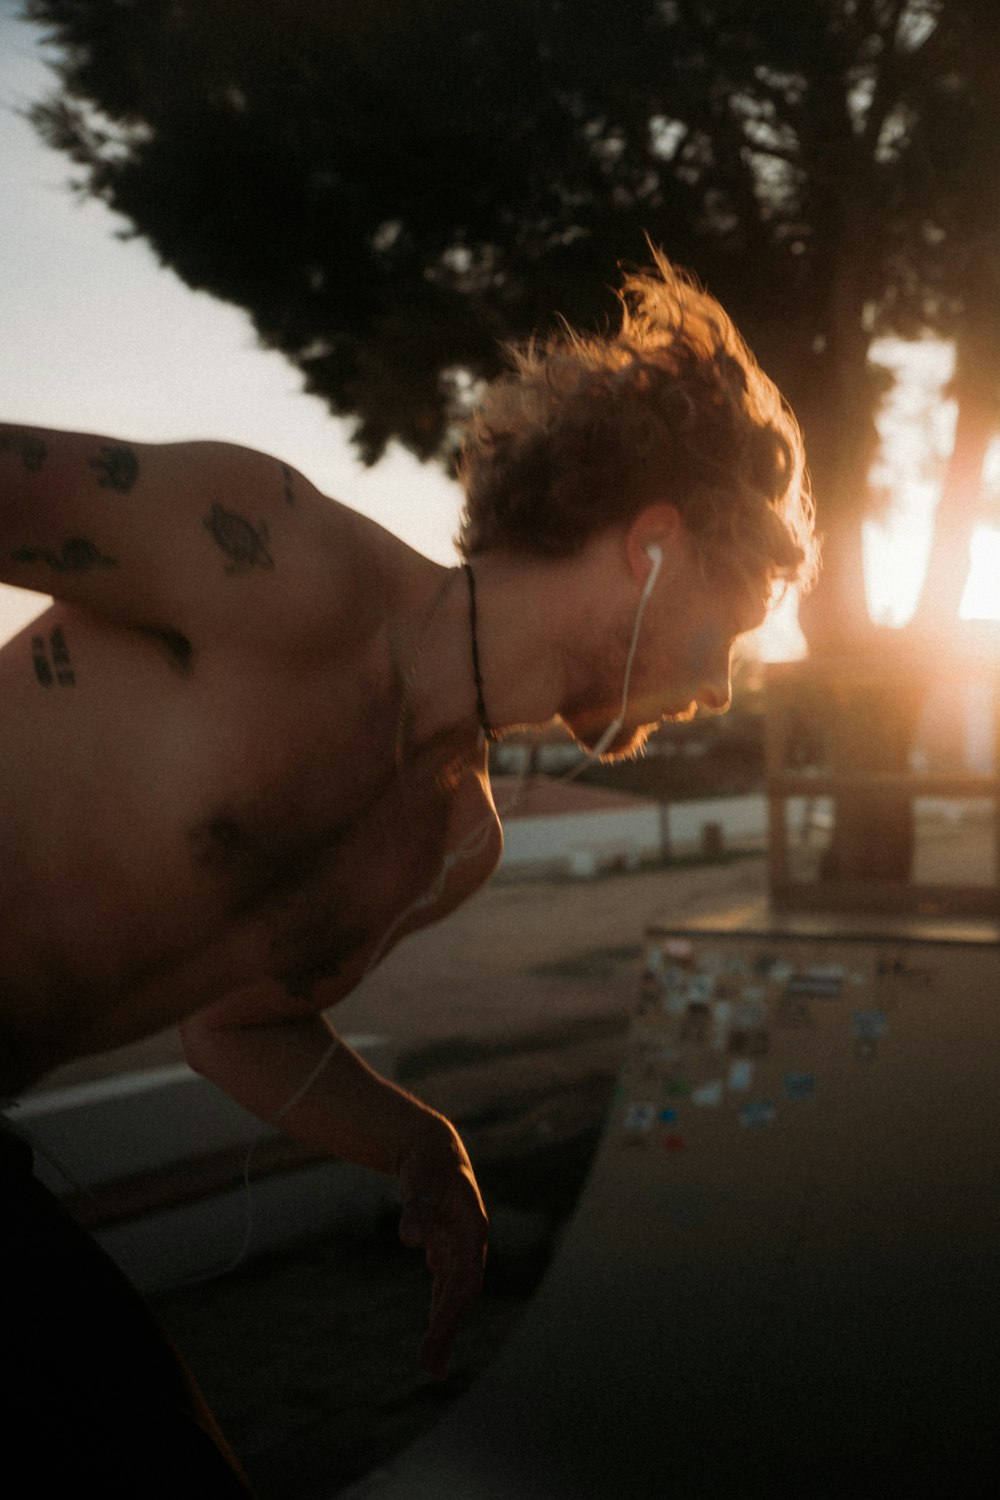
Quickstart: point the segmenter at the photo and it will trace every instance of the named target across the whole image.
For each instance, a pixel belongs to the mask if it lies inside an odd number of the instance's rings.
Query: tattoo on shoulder
[[[47,444],[41,439],[31,434],[0,435],[0,452],[19,452],[24,469],[31,474],[37,472],[42,468],[48,452]]]
[[[294,484],[294,472],[286,463],[281,463],[280,467],[283,479],[284,489],[284,500],[287,505],[292,506],[295,504]]]
[[[71,538],[65,542],[60,552],[40,547],[24,547],[12,553],[12,562],[25,564],[43,563],[58,572],[83,572],[98,568],[118,567],[118,561],[101,553],[92,541],[82,538]]]
[[[32,662],[36,678],[40,685],[46,688],[56,686],[71,687],[76,685],[76,676],[72,667],[64,631],[60,626],[50,632],[47,642],[44,635],[38,634],[32,636]]]
[[[125,494],[130,492],[138,476],[139,469],[138,460],[133,450],[126,446],[103,444],[100,449],[100,456],[88,460],[89,466],[97,472],[99,486]]]
[[[204,519],[204,524],[215,542],[230,559],[225,571],[232,573],[242,573],[255,566],[269,571],[276,566],[267,548],[269,537],[266,523],[262,522],[255,526],[243,516],[216,503],[210,515]]]

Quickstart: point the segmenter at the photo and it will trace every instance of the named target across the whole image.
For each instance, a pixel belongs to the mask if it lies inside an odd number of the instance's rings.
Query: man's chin
[[[651,732],[657,727],[653,724],[637,726],[623,726],[608,746],[601,751],[599,759],[602,764],[612,764],[635,758],[641,751],[645,745]],[[568,727],[576,743],[590,755],[594,754],[606,731],[592,733],[570,726]]]

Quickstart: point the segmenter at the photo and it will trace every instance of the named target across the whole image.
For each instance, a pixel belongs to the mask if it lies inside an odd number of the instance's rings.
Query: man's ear
[[[646,507],[633,518],[626,532],[626,545],[629,570],[640,587],[646,585],[657,554],[650,549],[659,549],[658,579],[669,578],[680,566],[685,552],[686,538],[684,523],[676,507],[666,502],[659,502]]]

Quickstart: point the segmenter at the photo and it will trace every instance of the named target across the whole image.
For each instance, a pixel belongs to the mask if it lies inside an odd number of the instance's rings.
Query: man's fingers
[[[420,1351],[420,1364],[437,1378],[443,1378],[457,1337],[462,1317],[481,1289],[482,1268],[469,1262],[463,1272],[456,1268],[444,1274],[435,1274],[432,1293],[429,1329]]]
[[[439,1380],[445,1376],[457,1337],[461,1317],[469,1298],[458,1299],[445,1288],[441,1288],[435,1295],[436,1308],[432,1303],[430,1327],[421,1347],[419,1359],[421,1366]]]
[[[429,1165],[414,1155],[399,1174],[403,1199],[399,1225],[400,1240],[410,1248],[423,1248],[433,1280],[429,1326],[419,1354],[420,1365],[438,1379],[445,1375],[463,1313],[481,1289],[486,1252],[487,1230],[485,1211],[467,1160],[463,1153],[449,1157],[446,1175],[433,1160]]]

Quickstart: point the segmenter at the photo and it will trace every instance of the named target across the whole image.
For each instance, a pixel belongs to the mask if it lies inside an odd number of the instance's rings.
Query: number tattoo
[[[242,573],[253,567],[259,567],[269,571],[275,567],[274,562],[267,549],[268,527],[263,521],[256,528],[244,517],[216,503],[209,517],[205,518],[203,523],[215,542],[232,560],[226,565],[226,571],[232,573]]]
[[[137,458],[132,449],[124,446],[106,444],[101,446],[100,457],[88,460],[89,466],[97,472],[99,486],[125,494],[130,492],[138,475],[139,467]]]
[[[43,635],[33,635],[32,640],[32,661],[37,681],[45,688],[50,688],[57,683],[61,686],[76,686],[76,676],[71,664],[63,627],[57,627],[50,632],[48,645]]]
[[[47,652],[46,644],[44,636],[36,635],[32,637],[32,657],[35,674],[38,681],[43,687],[48,688],[54,685],[54,676]]]
[[[71,538],[64,543],[61,553],[56,553],[47,548],[33,547],[22,548],[12,554],[12,561],[25,564],[44,563],[59,572],[84,572],[100,567],[118,567],[118,561],[102,554],[92,541],[82,538]]]
[[[20,453],[24,469],[30,473],[36,473],[41,469],[48,452],[47,446],[43,440],[29,434],[19,436],[7,435],[0,437],[0,452],[16,451]]]

